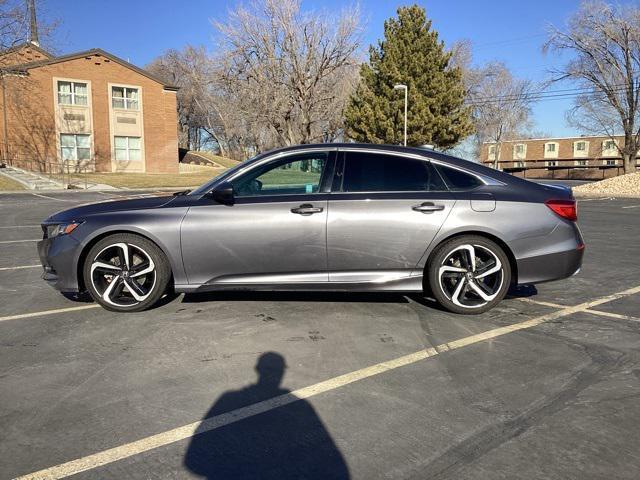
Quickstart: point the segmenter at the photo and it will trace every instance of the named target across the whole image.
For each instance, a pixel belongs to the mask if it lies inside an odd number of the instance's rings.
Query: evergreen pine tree
[[[345,110],[346,133],[351,138],[359,142],[401,144],[403,140],[404,118],[404,93],[393,88],[395,84],[406,84],[408,88],[408,145],[416,146],[430,144],[443,148],[453,146],[472,132],[469,109],[464,106],[465,90],[460,69],[450,65],[451,53],[447,52],[436,31],[432,30],[424,8],[415,5],[408,7],[399,7],[396,18],[385,20],[383,41],[379,41],[377,46],[371,46],[369,63],[362,64],[360,81]]]

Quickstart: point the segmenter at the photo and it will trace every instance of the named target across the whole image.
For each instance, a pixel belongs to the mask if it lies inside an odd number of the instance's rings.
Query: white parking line
[[[0,267],[0,271],[16,270],[23,269],[34,268],[41,267],[43,266],[39,264],[35,264],[33,265],[27,265],[11,267]]]
[[[61,199],[44,195],[43,194],[31,193],[31,195],[42,198],[56,201],[65,202],[77,202],[77,200],[75,200]]]
[[[134,456],[202,433],[209,432],[250,417],[345,386],[364,379],[430,358],[445,352],[458,349],[518,331],[535,327],[545,322],[586,310],[592,306],[602,304],[615,299],[640,292],[640,286],[628,290],[577,305],[568,307],[536,318],[511,325],[497,328],[481,333],[443,344],[345,374],[266,400],[154,435],[58,465],[19,477],[15,480],[36,479],[57,479],[66,477]]]
[[[640,208],[640,205],[633,205],[629,206],[625,206],[621,207],[624,209],[639,208]]]
[[[0,244],[23,243],[21,242],[36,242],[41,240],[43,239],[26,239],[22,240],[16,240],[4,241],[0,241]]]
[[[64,313],[94,308],[98,308],[100,306],[97,304],[89,304],[75,307],[71,307],[49,310],[27,313],[8,316],[0,317],[0,322],[14,320],[44,316],[56,314],[60,313]]]

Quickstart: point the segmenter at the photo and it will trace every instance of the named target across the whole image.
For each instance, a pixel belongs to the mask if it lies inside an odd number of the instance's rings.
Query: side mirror
[[[221,204],[230,206],[234,204],[235,193],[232,184],[225,182],[211,191],[208,195],[211,198],[215,201]]]

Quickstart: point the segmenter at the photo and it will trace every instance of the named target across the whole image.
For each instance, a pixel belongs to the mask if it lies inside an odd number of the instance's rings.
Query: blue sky
[[[237,2],[206,0],[145,0],[109,0],[86,0],[79,2],[64,0],[42,0],[40,15],[61,20],[54,41],[59,53],[66,53],[98,47],[111,52],[142,67],[167,49],[180,48],[186,44],[203,44],[213,49],[215,32],[210,20],[224,20],[227,10]],[[505,62],[515,75],[539,81],[548,78],[548,69],[561,60],[551,55],[543,55],[541,49],[548,23],[563,27],[569,15],[578,8],[579,0],[538,0],[534,2],[523,2],[515,0],[433,0],[416,2],[426,8],[429,17],[447,45],[464,38],[470,39],[474,46],[474,61],[479,64],[493,59]],[[564,113],[571,105],[570,99],[542,101],[534,107],[535,129],[554,136],[570,135],[576,132],[565,123]],[[364,35],[367,44],[372,43],[382,36],[384,19],[394,15],[397,7],[410,3],[379,0],[360,0],[359,4],[366,23]],[[303,0],[303,8],[338,12],[346,2],[337,0]],[[569,88],[566,84],[551,88]]]

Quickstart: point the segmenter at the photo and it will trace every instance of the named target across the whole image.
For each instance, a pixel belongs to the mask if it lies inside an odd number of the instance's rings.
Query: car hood
[[[46,223],[62,222],[76,220],[81,220],[88,216],[104,213],[133,210],[149,209],[162,207],[174,201],[178,197],[170,196],[159,196],[155,197],[134,198],[81,205],[73,208],[68,209],[58,212],[47,218]]]

